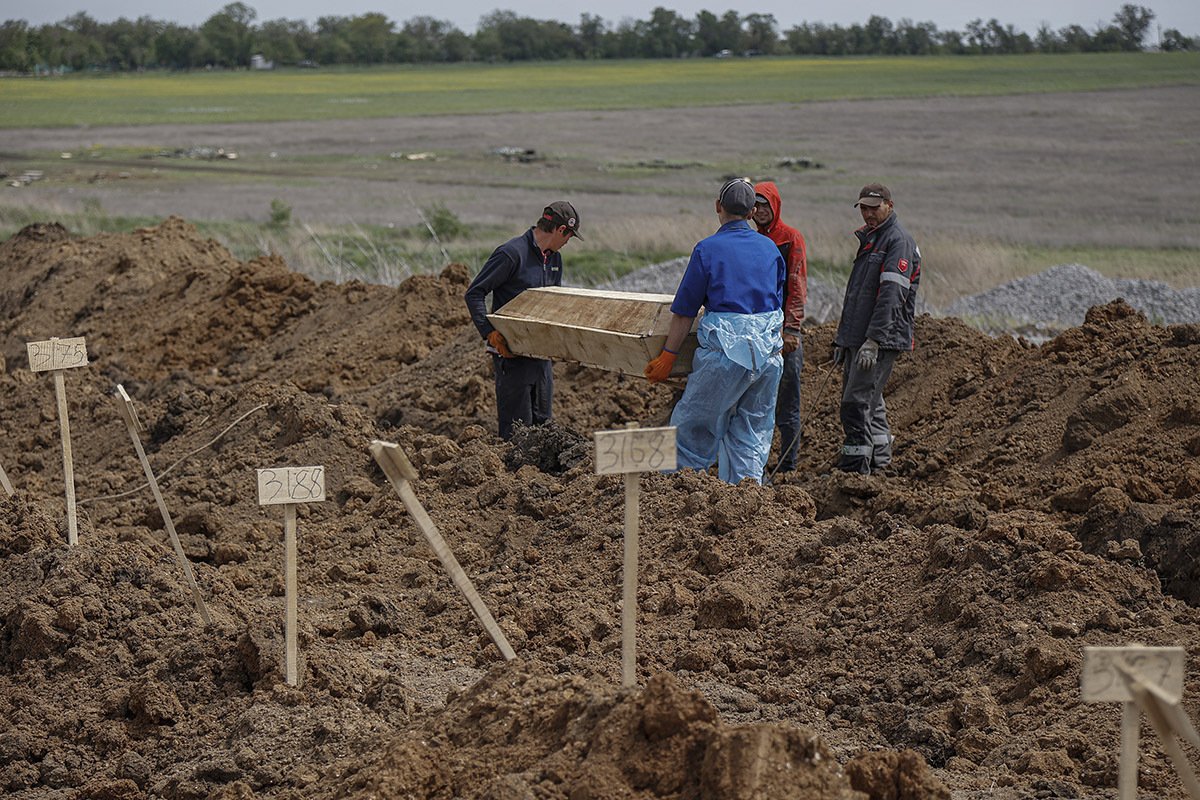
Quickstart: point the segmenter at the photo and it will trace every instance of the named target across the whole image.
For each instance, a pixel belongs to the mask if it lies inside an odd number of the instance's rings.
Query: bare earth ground
[[[1114,797],[1118,706],[1081,704],[1078,675],[1084,645],[1183,645],[1189,652],[1184,708],[1198,712],[1200,477],[1200,325],[1155,327],[1119,302],[1092,310],[1086,322],[1039,347],[985,336],[952,319],[920,318],[917,351],[897,366],[888,397],[898,442],[894,476],[843,476],[828,472],[839,441],[836,379],[826,384],[829,325],[806,331],[805,429],[800,470],[768,487],[731,487],[697,473],[642,478],[638,690],[619,691],[623,491],[618,476],[593,476],[587,436],[625,422],[662,423],[675,399],[672,390],[579,367],[557,365],[556,427],[536,430],[512,447],[495,438],[489,367],[463,308],[464,266],[398,286],[314,284],[274,258],[242,263],[177,218],[150,229],[75,241],[59,225],[32,226],[0,246],[1,462],[19,491],[0,505],[0,787],[13,798],[614,798],[945,798]],[[330,501],[300,509],[301,688],[282,680],[281,513],[255,505],[254,468],[282,464],[325,464]],[[521,657],[504,665],[366,451],[373,437],[400,442],[422,475],[415,488]],[[28,371],[24,343],[57,335],[86,336],[92,364],[66,374],[82,526],[77,547],[65,546],[58,432],[50,377]],[[167,499],[215,621],[200,624],[155,507],[142,477],[111,393],[121,382],[138,403],[151,456]],[[1182,798],[1182,787],[1145,727],[1141,796]]]
[[[583,212],[585,226],[651,218],[665,224],[709,225],[713,187],[726,174],[776,178],[786,199],[785,216],[807,231],[827,229],[840,236],[858,223],[849,204],[862,184],[876,178],[892,186],[907,224],[923,243],[942,235],[1036,245],[1200,247],[1200,189],[1192,177],[1200,168],[1200,88],[1181,88],[980,98],[907,99],[696,109],[461,116],[328,122],[0,131],[0,170],[19,173],[31,153],[75,152],[77,158],[57,164],[40,184],[0,191],[0,203],[78,209],[96,200],[107,213],[264,221],[273,198],[285,199],[301,222],[416,224],[416,209],[441,201],[470,224],[495,224],[518,229],[549,196],[569,195]],[[238,152],[238,161],[197,162],[133,160],[92,164],[80,156],[91,147],[189,148],[197,146],[224,147]],[[505,146],[535,149],[541,159],[530,164],[506,163],[491,151]],[[778,166],[788,157],[808,157],[823,165],[817,170]],[[435,153],[439,161],[408,161],[389,157],[390,153]],[[193,167],[201,171],[165,179],[153,167]]]

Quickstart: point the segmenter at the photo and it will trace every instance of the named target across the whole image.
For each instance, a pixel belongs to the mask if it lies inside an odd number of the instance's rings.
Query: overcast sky
[[[973,0],[894,0],[876,5],[798,2],[791,0],[751,0],[737,6],[698,0],[610,0],[599,4],[590,0],[464,0],[447,5],[410,4],[368,0],[242,0],[257,13],[257,22],[282,18],[312,22],[322,16],[355,16],[378,11],[397,24],[423,14],[452,22],[466,32],[473,32],[481,16],[499,8],[537,19],[556,19],[576,25],[582,13],[595,14],[612,24],[624,18],[647,19],[653,7],[661,5],[691,20],[699,10],[710,10],[719,16],[732,7],[743,13],[769,13],[775,16],[781,31],[805,21],[843,24],[863,23],[874,13],[896,22],[905,17],[916,22],[931,21],[940,29],[962,30],[970,19],[995,19],[1033,35],[1044,21],[1056,30],[1069,24],[1079,24],[1092,31],[1098,24],[1108,24],[1123,1],[1099,2],[1092,0],[1011,0],[1004,2]],[[59,21],[81,11],[100,21],[146,16],[196,27],[225,6],[230,0],[195,0],[189,3],[167,4],[157,0],[57,0],[0,0],[0,20],[19,19],[35,25]],[[1136,3],[1156,12],[1155,25],[1164,29],[1175,28],[1190,36],[1200,35],[1200,0],[1156,0]]]

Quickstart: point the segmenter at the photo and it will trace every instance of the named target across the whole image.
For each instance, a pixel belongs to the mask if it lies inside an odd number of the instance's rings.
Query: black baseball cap
[[[892,202],[892,197],[889,189],[881,184],[875,183],[864,186],[860,191],[858,199],[854,205],[854,207],[862,206],[877,207],[883,204],[883,202]]]
[[[553,223],[555,227],[564,226],[577,238],[583,239],[579,231],[580,219],[576,210],[572,204],[566,201],[555,201],[543,209],[543,218]]]

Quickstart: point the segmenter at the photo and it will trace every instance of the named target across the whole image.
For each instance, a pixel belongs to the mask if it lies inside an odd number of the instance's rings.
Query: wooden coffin
[[[518,355],[573,361],[587,365],[641,377],[648,361],[658,356],[665,342],[671,318],[672,295],[582,289],[561,287],[546,287],[526,290],[487,318],[505,336],[511,350]],[[694,321],[673,368],[672,375],[685,375],[691,371],[692,357],[697,346]]]

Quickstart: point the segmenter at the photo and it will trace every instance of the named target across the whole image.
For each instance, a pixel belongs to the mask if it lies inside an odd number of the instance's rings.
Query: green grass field
[[[740,168],[744,160],[715,141],[711,152],[690,153],[671,171],[643,164],[636,149],[619,162],[581,146],[552,154],[553,167],[513,165],[472,147],[446,151],[436,165],[400,160],[383,151],[348,148],[290,153],[244,152],[236,162],[162,158],[163,149],[113,131],[102,143],[89,139],[92,126],[167,125],[161,140],[176,143],[191,136],[189,125],[474,114],[471,125],[489,125],[480,112],[671,109],[742,103],[771,104],[882,98],[980,97],[1200,86],[1200,53],[990,57],[709,59],[408,67],[365,69],[0,78],[0,125],[9,141],[0,151],[0,172],[42,171],[46,179],[26,188],[1,189],[0,236],[6,237],[30,222],[59,220],[80,236],[159,223],[124,201],[142,192],[178,193],[179,187],[231,201],[253,191],[257,206],[215,200],[211,213],[179,211],[242,258],[277,252],[296,270],[324,279],[358,278],[388,283],[459,260],[476,268],[511,227],[478,220],[480,209],[460,191],[558,192],[562,186],[601,197],[662,197],[664,214],[613,214],[589,225],[588,239],[570,250],[572,281],[593,285],[643,265],[685,254],[707,230],[708,220],[671,211],[688,206],[699,175],[709,180]],[[1194,145],[1192,117],[1176,107],[1178,141],[1160,142],[1154,155],[1130,149],[1164,124],[1153,110],[1111,114],[1075,141],[1101,164],[1118,165],[1140,156],[1137,181],[1116,169],[1105,197],[1123,194],[1128,202],[1086,210],[1115,221],[1135,212],[1144,223],[1126,245],[1116,246],[1101,224],[1055,238],[1022,236],[1030,215],[1053,213],[1055,208],[1018,202],[1061,166],[1060,131],[1033,118],[1018,132],[1035,138],[1021,144],[1044,159],[1007,160],[1003,175],[985,161],[967,171],[994,188],[999,205],[1017,211],[967,235],[957,232],[953,204],[925,208],[923,248],[938,266],[923,292],[937,305],[1058,263],[1079,262],[1112,276],[1165,280],[1177,286],[1196,286],[1200,258],[1179,224],[1195,205],[1177,200],[1161,220],[1147,209],[1184,169],[1166,172],[1157,165],[1180,163],[1173,148]],[[466,230],[433,243],[403,207],[394,213],[405,224],[369,224],[323,197],[325,181],[344,180],[398,187],[452,205]],[[811,273],[836,284],[852,260],[844,216],[809,206],[804,228],[812,249]],[[980,142],[969,138],[932,154],[919,134],[890,143],[911,172],[895,177],[898,182],[930,181],[929,172],[951,174]],[[805,177],[807,191],[822,198],[853,155],[808,133],[803,146],[831,166]],[[1040,108],[1043,116],[1080,114],[1106,100],[1082,93],[995,103]],[[272,223],[272,199],[297,205],[295,219]],[[24,127],[61,128],[46,135],[84,144],[47,144]],[[979,115],[994,104],[963,100]],[[1116,108],[1130,108],[1127,94],[1111,96]],[[1054,136],[1054,148],[1044,148],[1037,136]],[[1167,90],[1188,98],[1195,90]],[[993,155],[1008,152],[991,141]]]
[[[528,63],[508,65],[448,65],[346,70],[134,74],[0,79],[0,126],[7,128],[340,119],[525,110],[652,108],[894,97],[967,96],[1076,91],[1200,84],[1200,53],[1137,53],[975,57],[694,59],[690,60]]]
[[[411,274],[439,272],[448,262],[462,262],[474,269],[483,263],[497,243],[511,236],[512,231],[499,227],[478,226],[461,236],[431,241],[423,227],[393,228],[376,225],[319,225],[312,227],[289,221],[281,224],[212,220],[194,222],[201,234],[215,238],[240,259],[248,260],[270,252],[283,254],[291,267],[314,278],[340,281],[352,278],[394,285]],[[79,213],[55,212],[0,206],[0,240],[6,239],[28,224],[56,221],[62,224],[76,236],[92,236],[103,233],[127,233],[138,228],[156,226],[163,221],[158,217],[110,215],[97,203]],[[582,249],[574,247],[570,253],[571,281],[592,287],[643,266],[687,254],[688,248],[669,243],[662,246],[638,246],[621,250],[605,248]]]

